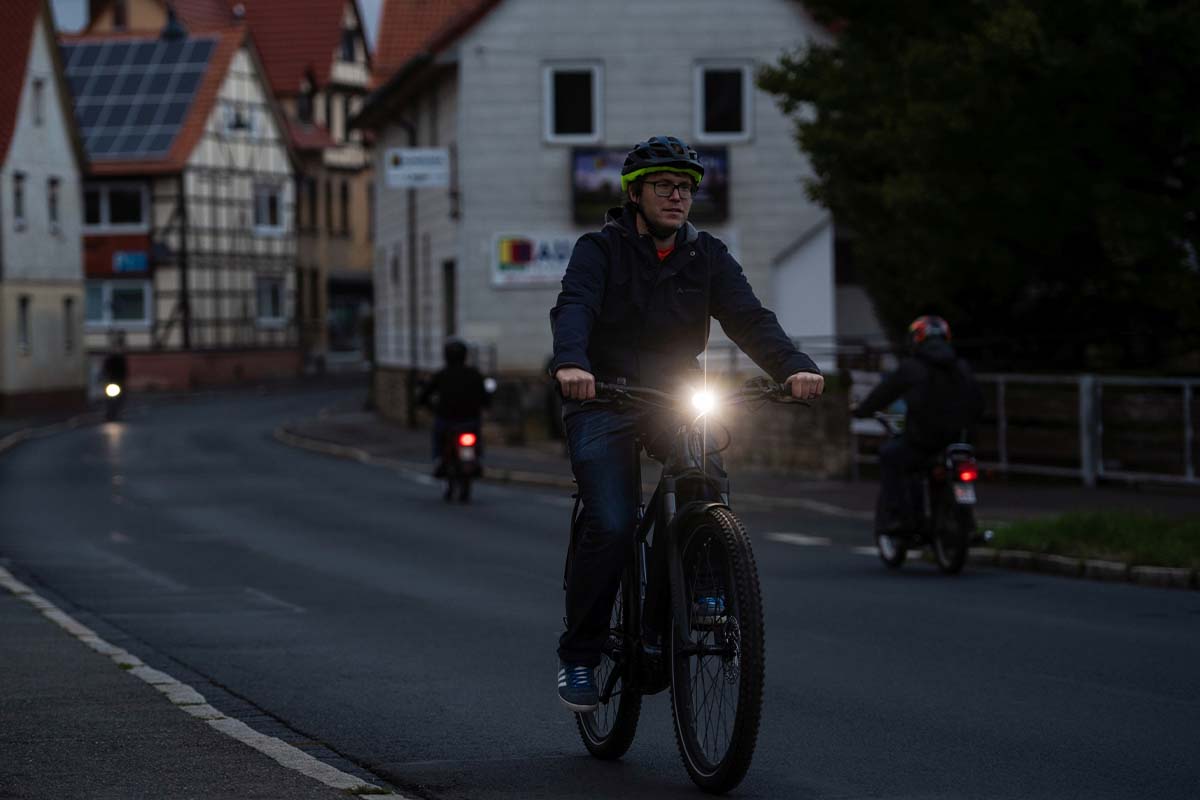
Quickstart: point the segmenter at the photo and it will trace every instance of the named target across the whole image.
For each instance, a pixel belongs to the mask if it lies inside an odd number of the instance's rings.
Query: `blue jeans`
[[[638,492],[636,443],[639,435],[646,439],[666,433],[663,417],[644,410],[617,410],[603,406],[585,406],[569,401],[564,404],[564,419],[571,464],[583,504],[582,516],[566,591],[566,629],[559,639],[558,656],[564,662],[594,666],[599,665],[623,569],[630,554],[636,530]],[[719,455],[709,456],[709,469],[723,477]]]

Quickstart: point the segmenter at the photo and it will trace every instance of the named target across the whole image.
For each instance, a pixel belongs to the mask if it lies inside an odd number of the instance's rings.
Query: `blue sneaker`
[[[560,667],[558,673],[558,691],[560,699],[571,711],[579,713],[594,711],[598,708],[599,701],[598,692],[595,682],[593,668],[582,665],[569,664],[560,661]]]
[[[723,594],[698,595],[694,598],[692,608],[692,622],[698,627],[716,627],[724,624],[727,620],[725,599]]]

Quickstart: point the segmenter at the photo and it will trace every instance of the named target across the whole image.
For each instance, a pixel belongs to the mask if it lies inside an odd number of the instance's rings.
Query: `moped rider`
[[[940,316],[923,315],[909,325],[907,335],[909,355],[853,409],[854,416],[867,419],[903,397],[906,413],[903,433],[884,442],[879,449],[880,477],[880,501],[875,525],[877,533],[892,536],[912,532],[918,528],[918,514],[907,487],[907,475],[925,465],[933,455],[961,437],[976,424],[983,411],[983,395],[967,362],[958,357],[951,343],[950,325]]]
[[[635,441],[639,433],[653,429],[655,421],[648,412],[583,403],[596,397],[596,380],[673,389],[698,375],[697,358],[706,348],[711,317],[718,320],[726,334],[776,381],[789,385],[793,398],[812,399],[823,393],[824,380],[812,359],[796,349],[772,313],[761,305],[738,263],[719,239],[698,230],[686,220],[705,171],[696,152],[675,136],[654,136],[636,145],[627,155],[620,174],[625,205],[609,211],[603,229],[580,237],[573,250],[551,318],[554,346],[550,369],[564,396],[563,414],[571,463],[583,503],[582,521],[566,592],[566,629],[559,639],[558,693],[565,706],[579,713],[599,706],[593,668],[599,665],[622,570],[636,525]]]
[[[489,405],[491,396],[486,387],[484,377],[477,368],[466,364],[468,349],[463,340],[453,337],[445,342],[443,350],[445,367],[434,374],[418,395],[418,404],[433,408],[434,416],[432,439],[432,453],[435,477],[445,477],[443,457],[446,436],[452,430],[480,433],[482,410]],[[482,443],[479,437],[476,450],[482,455]]]

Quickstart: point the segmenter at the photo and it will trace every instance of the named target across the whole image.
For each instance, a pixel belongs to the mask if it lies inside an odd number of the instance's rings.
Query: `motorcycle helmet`
[[[908,327],[908,337],[910,346],[914,348],[931,338],[941,338],[948,342],[951,338],[950,326],[947,321],[937,315],[924,315],[914,320]]]
[[[468,352],[467,344],[460,339],[453,337],[445,341],[443,349],[444,358],[447,365],[458,366],[465,364]]]
[[[672,171],[684,173],[691,177],[698,187],[704,177],[704,168],[696,151],[678,138],[671,136],[655,136],[636,145],[627,155],[621,170],[621,187],[623,193],[627,192],[629,185],[644,175],[655,172]]]

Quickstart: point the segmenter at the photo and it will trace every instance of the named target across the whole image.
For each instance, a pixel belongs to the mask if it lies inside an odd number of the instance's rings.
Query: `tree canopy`
[[[983,0],[883,3],[866,0],[805,0],[805,8],[833,32],[833,44],[808,43],[760,72],[759,83],[795,120],[797,141],[815,169],[809,192],[851,237],[855,267],[885,327],[896,335],[919,313],[940,313],[981,364],[1000,369],[1094,369],[1135,372],[1200,370],[1200,224],[1197,219],[1200,157],[1200,4],[1194,0]]]

